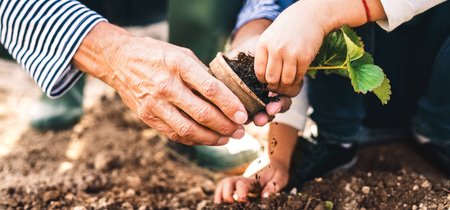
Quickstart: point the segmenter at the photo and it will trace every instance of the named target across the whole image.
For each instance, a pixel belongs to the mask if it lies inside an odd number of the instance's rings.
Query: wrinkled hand
[[[247,121],[247,114],[243,105],[239,100],[224,84],[208,74],[207,69],[195,56],[190,50],[148,38],[139,38],[121,34],[111,37],[104,33],[99,23],[83,42],[86,46],[90,42],[96,43],[90,49],[94,49],[94,54],[81,46],[78,55],[74,58],[77,65],[104,81],[118,91],[124,102],[147,124],[167,136],[171,139],[185,144],[220,145],[227,143],[229,137],[240,138],[245,134],[242,124]],[[95,35],[102,37],[103,42],[95,39]]]
[[[277,113],[282,113],[286,111],[290,108],[291,102],[291,97],[280,96],[280,100],[276,102],[272,102],[267,105],[265,112],[262,112],[254,116],[253,119],[254,124],[258,126],[263,126],[271,121]],[[260,36],[258,34],[251,36],[246,36],[239,40],[239,33],[235,36],[237,36],[232,44],[232,50],[226,54],[230,58],[235,57],[241,52],[249,53],[253,55],[258,41]],[[252,27],[251,23],[243,27]],[[244,34],[246,29],[244,28],[240,32],[244,29]]]
[[[300,92],[303,78],[309,66],[320,48],[322,41],[328,30],[326,25],[323,20],[323,14],[319,14],[310,4],[304,4],[301,0],[281,13],[280,15],[261,36],[257,44],[255,55],[255,69],[257,77],[260,82],[268,84],[269,90],[284,95],[294,97]]]
[[[249,178],[244,177],[240,176],[229,177],[224,179],[220,181],[216,188],[214,198],[214,203],[232,203],[236,200],[233,198],[234,194],[238,202],[247,202],[249,193],[255,191],[255,186],[259,185],[262,189],[260,193],[261,197],[266,198],[271,194],[278,192],[284,188],[287,185],[289,177],[289,168],[281,163],[275,160],[271,160],[270,164],[258,172],[253,176]]]

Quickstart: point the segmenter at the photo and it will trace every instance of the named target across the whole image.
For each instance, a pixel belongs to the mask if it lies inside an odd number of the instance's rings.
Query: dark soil
[[[211,202],[215,184],[223,175],[203,170],[175,154],[165,146],[168,140],[143,124],[116,98],[105,98],[98,105],[87,111],[81,122],[70,131],[41,133],[30,130],[25,132],[9,154],[0,157],[0,209],[165,209],[195,209],[199,208],[220,209],[323,209],[332,202],[337,209],[448,209],[450,205],[450,181],[430,166],[412,151],[406,142],[367,148],[360,152],[360,159],[355,168],[349,171],[335,173],[328,177],[319,178],[306,184],[304,188],[290,194],[280,194],[265,200],[261,200],[246,204],[238,204],[215,206]]]
[[[266,85],[259,82],[256,76],[254,68],[254,57],[246,53],[240,52],[236,58],[231,60],[226,58],[225,59],[229,65],[233,70],[250,89],[266,104],[274,100],[278,100],[276,96],[276,98],[269,97],[269,91]]]

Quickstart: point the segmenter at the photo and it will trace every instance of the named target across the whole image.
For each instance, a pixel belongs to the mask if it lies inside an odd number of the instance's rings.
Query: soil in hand
[[[275,98],[269,97],[269,91],[266,85],[259,82],[256,76],[254,68],[254,57],[246,53],[240,52],[236,58],[230,60],[225,57],[225,59],[228,64],[233,70],[241,79],[258,97],[262,101],[266,104],[270,103],[269,102],[278,100],[278,97]]]

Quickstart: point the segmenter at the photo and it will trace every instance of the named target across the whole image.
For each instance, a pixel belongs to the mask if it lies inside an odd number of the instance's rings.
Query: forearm
[[[258,19],[251,21],[242,26],[236,33],[233,39],[231,48],[234,49],[241,45],[241,44],[247,40],[255,37],[259,37],[270,25],[272,21],[268,19]]]
[[[294,10],[298,14],[309,16],[321,24],[324,30],[324,35],[346,24],[352,27],[360,26],[368,22],[383,20],[387,18],[380,0],[366,0],[370,16],[370,20],[367,19],[366,10],[365,11],[363,0],[301,0],[285,10]]]
[[[280,123],[271,123],[269,133],[269,156],[270,160],[275,160],[282,164],[288,168],[289,168],[292,154],[294,150],[297,141],[298,135],[298,130],[288,125]]]

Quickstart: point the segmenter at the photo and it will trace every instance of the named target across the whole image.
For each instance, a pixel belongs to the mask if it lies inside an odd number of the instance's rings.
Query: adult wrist
[[[123,29],[114,25],[104,22],[103,22],[96,25],[88,34],[84,39],[74,56],[72,60],[73,64],[82,71],[102,80],[111,85],[111,77],[113,72],[116,68],[117,62],[119,62],[118,58],[121,50],[123,49],[125,44],[129,42],[133,37],[130,33]]]

